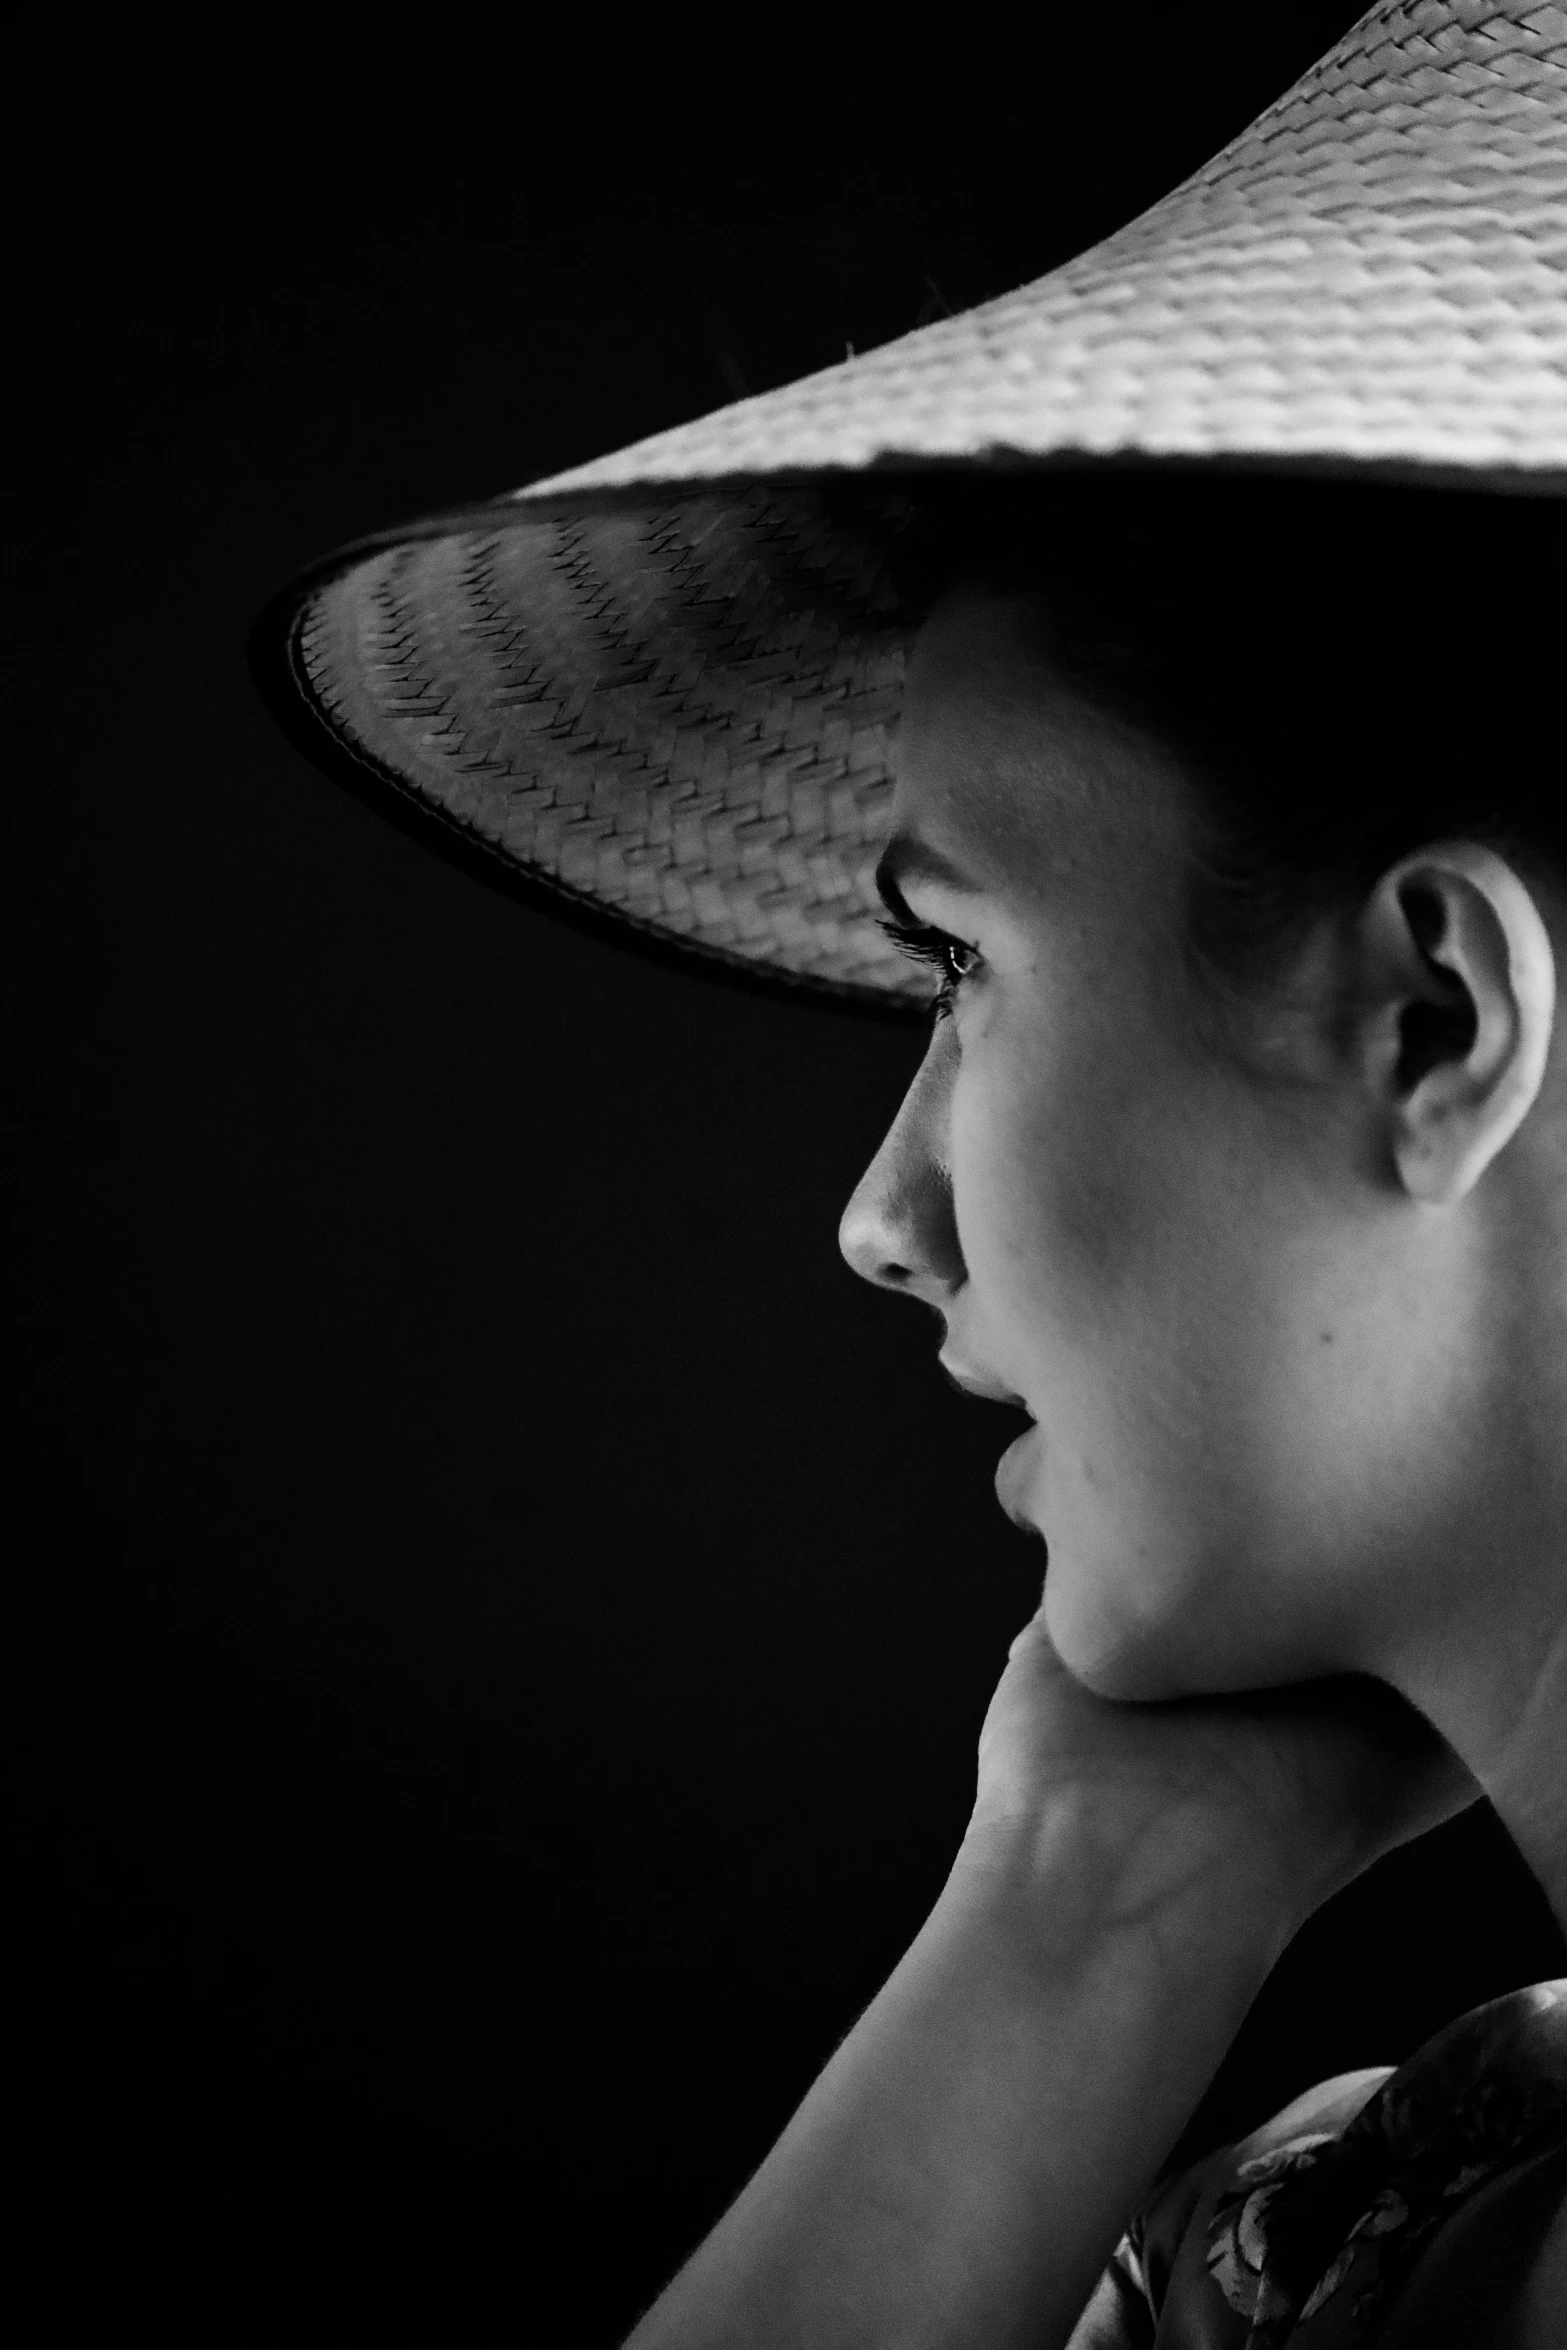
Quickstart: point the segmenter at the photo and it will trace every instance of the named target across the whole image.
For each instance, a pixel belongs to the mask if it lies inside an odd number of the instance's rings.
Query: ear
[[[1405,1191],[1421,1201],[1449,1205],[1465,1196],[1519,1127],[1537,1097],[1544,1074],[1554,1018],[1555,966],[1549,934],[1530,890],[1502,856],[1474,842],[1431,844],[1390,869],[1362,910],[1359,928],[1370,987],[1362,1066],[1386,1117],[1394,1162]]]

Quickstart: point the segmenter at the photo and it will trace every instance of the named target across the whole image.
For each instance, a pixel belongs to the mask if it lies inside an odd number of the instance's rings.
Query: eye
[[[912,926],[884,919],[878,925],[900,951],[938,971],[940,982],[934,1001],[934,1016],[937,1021],[951,1014],[959,986],[971,976],[980,959],[977,950],[950,934],[929,925]]]

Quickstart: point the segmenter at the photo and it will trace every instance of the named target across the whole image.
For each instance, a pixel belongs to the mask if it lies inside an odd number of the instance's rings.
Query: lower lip
[[[1040,1432],[1037,1426],[1031,1426],[1006,1449],[999,1462],[995,1474],[995,1490],[1002,1509],[1013,1522],[1028,1531],[1035,1531],[1032,1520],[1025,1514],[1025,1505],[1031,1488]]]

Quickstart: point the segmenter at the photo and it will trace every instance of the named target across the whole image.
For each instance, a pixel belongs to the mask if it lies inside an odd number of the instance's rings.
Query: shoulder
[[[1173,2295],[1177,2307],[1196,2291],[1206,2300],[1212,2279],[1209,2233],[1216,2211],[1234,2196],[1242,2181],[1242,2205],[1290,2166],[1294,2157],[1339,2135],[1389,2077],[1391,2068],[1377,2067],[1342,2073],[1307,2090],[1245,2138],[1165,2177],[1120,2243],[1068,2346],[1068,2350],[1142,2350],[1160,2340],[1159,2319]]]
[[[1234,2171],[1278,2151],[1338,2136],[1392,2076],[1394,2067],[1380,2066],[1348,2071],[1316,2084],[1279,2111],[1246,2138],[1226,2149],[1220,2161]]]
[[[1388,2309],[1385,2333],[1378,2335],[1379,2350],[1470,2350],[1478,2342],[1492,2350],[1558,2350],[1567,2337],[1567,2144],[1557,2144],[1492,2181],[1463,2205],[1424,2249],[1402,2291]]]
[[[1526,2278],[1520,2302],[1515,2350],[1556,2350],[1567,2337],[1567,2158],[1560,2165],[1562,2176],[1557,2180],[1554,2204],[1536,2260]]]
[[[1459,2017],[1397,2068],[1367,2068],[1334,2076],[1298,2097],[1245,2138],[1162,2180],[1121,2244],[1073,2350],[1199,2339],[1211,2350],[1287,2335],[1319,2318],[1333,2340],[1395,2350],[1543,2350],[1567,2342],[1567,1980],[1525,1987]]]

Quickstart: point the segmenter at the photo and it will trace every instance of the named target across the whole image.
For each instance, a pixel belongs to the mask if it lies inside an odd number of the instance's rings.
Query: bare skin
[[[982,1732],[975,1813],[933,1917],[744,2192],[631,2338],[653,2347],[1065,2344],[1123,2225],[1146,2192],[1270,1968],[1307,1915],[1373,1860],[1486,1789],[1567,1924],[1567,1069],[1554,1013],[1564,909],[1550,890],[1475,842],[1433,842],[1303,939],[1270,986],[1220,1001],[1186,948],[1184,882],[1195,808],[1162,749],[1073,698],[1051,665],[1047,624],[1025,605],[964,593],[927,625],[910,673],[892,834],[950,868],[904,872],[909,914],[951,936],[956,1002],[843,1221],[844,1254],[862,1275],[935,1309],[954,1376],[1022,1399],[1037,1423],[998,1480],[1007,1511],[1050,1544],[1043,1606],[1017,1639]],[[1521,2345],[1559,2339],[1567,2305],[1562,2225],[1497,2329]]]

